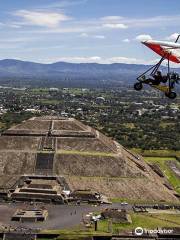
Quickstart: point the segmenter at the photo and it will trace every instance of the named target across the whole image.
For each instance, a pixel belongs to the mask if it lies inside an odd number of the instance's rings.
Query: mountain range
[[[29,86],[50,87],[88,87],[115,86],[113,87],[119,86],[123,84],[128,84],[133,82],[139,74],[146,70],[149,66],[140,64],[133,64],[117,63],[109,64],[87,63],[76,63],[58,62],[50,64],[46,64],[24,61],[17,60],[11,59],[7,59],[3,60],[0,60],[0,84],[3,85]]]

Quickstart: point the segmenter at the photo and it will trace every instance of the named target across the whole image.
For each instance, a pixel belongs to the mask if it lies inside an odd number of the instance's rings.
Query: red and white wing
[[[180,63],[180,44],[176,43],[161,41],[148,40],[146,41],[141,42],[146,46],[151,49],[159,55],[165,58],[165,59],[169,59],[171,61],[175,63]]]

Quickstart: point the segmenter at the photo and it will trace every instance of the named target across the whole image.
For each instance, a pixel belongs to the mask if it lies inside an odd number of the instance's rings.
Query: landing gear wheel
[[[176,92],[167,92],[169,93],[165,93],[165,96],[171,99],[175,99],[177,95]]]
[[[143,84],[140,82],[138,82],[134,84],[134,88],[136,91],[140,91],[143,87]]]

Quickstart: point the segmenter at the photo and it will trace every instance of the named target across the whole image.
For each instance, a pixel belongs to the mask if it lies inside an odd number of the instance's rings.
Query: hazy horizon
[[[0,12],[1,16],[0,27],[1,33],[0,48],[1,52],[0,59],[15,59],[43,63],[49,63],[63,61],[63,62],[84,63],[123,63],[146,64],[153,64],[156,60],[159,57],[140,44],[140,40],[151,39],[168,40],[172,41],[176,38],[180,23],[180,16],[178,10],[180,3],[178,0],[174,0],[165,4],[163,0],[152,1],[150,5],[148,0],[136,0],[138,1],[124,0],[120,1],[114,0],[104,0],[102,5],[96,0],[36,0],[28,1],[18,0],[14,2],[8,0],[1,3],[1,7]]]

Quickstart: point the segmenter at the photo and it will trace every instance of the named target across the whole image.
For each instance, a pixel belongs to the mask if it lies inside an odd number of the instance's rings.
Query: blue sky
[[[180,30],[180,0],[79,0],[14,0],[7,0],[0,3],[0,30],[1,34],[0,43],[0,59],[5,59],[9,58],[25,60],[46,63],[59,61],[78,62],[87,62],[110,63],[116,62],[135,63],[153,63],[158,57],[144,46],[140,44],[140,40],[149,39],[168,40],[173,41]]]

